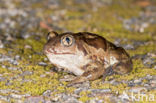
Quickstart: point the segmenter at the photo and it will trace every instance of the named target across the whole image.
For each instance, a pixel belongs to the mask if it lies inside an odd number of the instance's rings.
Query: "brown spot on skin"
[[[97,56],[95,55],[93,55],[92,57],[92,61],[93,59],[94,61],[97,60]]]
[[[98,37],[95,38],[91,39],[93,38],[89,39],[85,38],[84,41],[88,44],[96,48],[96,49],[103,48],[106,52],[107,47],[106,44],[106,40],[101,38],[101,37],[96,38]]]
[[[86,64],[88,65],[84,65],[82,68],[81,66],[81,69],[86,70],[90,65],[91,64]]]
[[[84,57],[85,56],[88,54],[86,50],[83,46],[83,44],[82,46],[80,42],[78,42],[77,45],[78,50],[82,51],[84,53]]]

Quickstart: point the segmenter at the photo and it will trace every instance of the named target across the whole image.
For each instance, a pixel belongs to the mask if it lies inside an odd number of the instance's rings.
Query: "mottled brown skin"
[[[76,79],[72,80],[70,84],[73,84],[83,82],[89,80],[93,80],[97,79],[102,76],[104,78],[112,72],[119,74],[124,74],[129,73],[132,69],[132,62],[129,55],[127,53],[122,47],[118,47],[116,46],[112,43],[108,41],[104,38],[95,34],[86,32],[72,33],[70,32],[59,34],[55,32],[50,32],[48,38],[49,38],[47,43],[45,44],[44,48],[44,52],[47,56],[53,65],[66,69],[78,76]]]

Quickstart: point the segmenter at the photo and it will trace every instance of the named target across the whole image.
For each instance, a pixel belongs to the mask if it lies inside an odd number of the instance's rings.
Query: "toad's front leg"
[[[102,64],[95,62],[93,63],[92,63],[88,66],[85,68],[84,69],[86,70],[82,75],[71,81],[68,85],[68,86],[72,86],[71,85],[83,82],[90,80],[94,80],[97,79],[102,76],[105,70],[103,64]]]

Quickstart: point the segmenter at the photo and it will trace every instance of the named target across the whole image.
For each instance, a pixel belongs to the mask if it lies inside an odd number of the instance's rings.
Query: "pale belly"
[[[60,67],[66,69],[71,72],[75,74],[76,75],[82,75],[85,71],[80,68],[86,65],[91,62],[91,60],[86,58],[82,55],[67,54],[63,54],[55,55],[47,54],[47,56],[51,63]],[[105,63],[104,61],[104,69],[108,68],[108,67],[112,66],[117,63],[119,62],[114,56],[110,56],[110,58],[108,58],[110,59],[104,58]]]
[[[82,75],[84,72],[85,71],[80,68],[82,67],[88,63],[90,61],[86,59],[85,60],[83,56],[73,55],[67,55],[69,54],[63,55],[65,54],[61,55],[60,54],[58,55],[47,55],[47,56],[51,63],[63,68],[67,69],[68,70],[76,75]]]

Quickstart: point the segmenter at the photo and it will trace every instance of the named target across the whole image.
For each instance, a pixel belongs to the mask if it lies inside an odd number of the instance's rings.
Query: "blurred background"
[[[48,103],[52,102],[73,103],[80,103],[84,102],[89,103],[102,103],[102,101],[115,102],[123,102],[123,103],[131,101],[131,99],[122,99],[123,97],[122,92],[126,90],[129,91],[138,91],[147,89],[146,94],[156,94],[156,28],[156,0],[0,0],[0,102],[27,102],[36,102],[34,103],[43,102]],[[67,83],[59,80],[61,78],[71,77],[72,75],[62,72],[56,72],[51,69],[53,67],[42,53],[42,49],[46,41],[47,33],[52,30],[56,31],[59,33],[70,31],[71,32],[78,32],[85,31],[95,33],[104,37],[117,45],[124,47],[133,59],[134,69],[130,75],[126,76],[121,76],[115,75],[107,78],[106,82],[102,82],[101,79],[95,81],[83,83],[83,84],[76,87],[72,87],[66,88]]]

